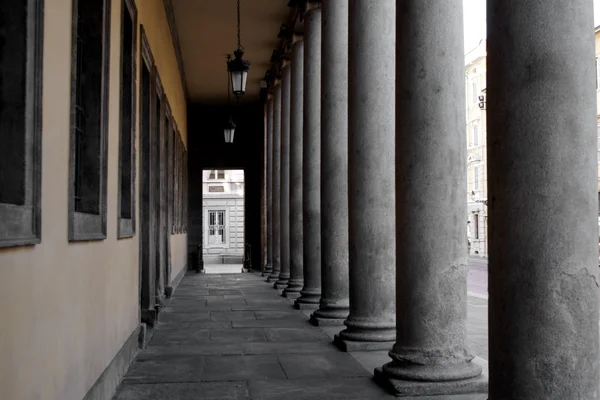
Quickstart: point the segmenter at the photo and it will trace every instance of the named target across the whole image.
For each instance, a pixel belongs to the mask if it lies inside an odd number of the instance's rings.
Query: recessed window
[[[209,178],[207,179],[225,179],[225,170],[211,170],[209,174]]]
[[[473,216],[474,230],[474,235],[475,239],[479,239],[479,216],[478,214],[474,214]]]
[[[0,149],[0,222],[0,247],[39,244],[41,237],[41,144],[43,29],[44,0],[25,0],[21,1],[0,1],[0,135],[2,142]]]
[[[477,81],[475,79],[471,81],[472,91],[472,103],[478,103],[478,96],[479,94],[477,89],[478,89]]]
[[[478,124],[477,122],[473,122],[473,146],[479,146],[479,137]]]
[[[136,84],[135,80],[136,72],[136,50],[137,14],[135,6],[131,0],[122,0],[121,61],[121,97],[119,171],[120,184],[119,189],[119,211],[118,238],[134,236],[135,230],[135,198],[134,194],[135,186],[135,136]]]
[[[473,186],[474,190],[479,190],[479,167],[474,167],[473,170],[474,178],[473,182]]]
[[[108,106],[109,52],[109,0],[73,0],[73,15],[74,21],[72,57],[72,92],[71,107],[72,127],[71,131],[69,237],[70,241],[104,239],[106,235],[106,185]]]

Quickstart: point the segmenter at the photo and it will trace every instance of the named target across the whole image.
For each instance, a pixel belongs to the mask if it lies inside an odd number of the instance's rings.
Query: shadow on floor
[[[279,399],[291,400],[358,399],[373,399],[394,398],[382,390],[372,379],[373,369],[388,361],[387,352],[345,353],[332,346],[332,336],[342,328],[316,328],[308,322],[307,312],[295,310],[290,300],[284,298],[256,272],[231,275],[188,274],[177,289],[169,306],[160,315],[160,321],[148,347],[141,352],[130,368],[116,394],[114,400],[197,400],[252,399],[256,400]],[[430,397],[420,399],[483,400],[487,395]]]

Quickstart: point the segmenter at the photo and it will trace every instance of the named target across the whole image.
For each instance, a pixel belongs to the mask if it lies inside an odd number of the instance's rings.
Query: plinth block
[[[369,341],[353,341],[342,339],[339,335],[335,335],[333,343],[341,350],[345,352],[364,351],[374,351],[391,350],[395,342],[393,341],[385,341],[381,342]]]
[[[310,317],[310,321],[313,325],[318,326],[342,326],[344,325],[345,317],[344,319],[334,318],[324,318],[316,316],[315,316],[313,312]]]
[[[296,301],[295,300],[294,306],[296,309],[301,310],[316,310],[319,308],[319,304],[317,303],[303,303]]]
[[[382,368],[376,368],[374,372],[374,379],[383,387],[397,397],[422,396],[448,395],[467,394],[479,394],[488,392],[488,376],[484,373],[477,377],[469,379],[453,381],[440,381],[436,382],[426,381],[412,381],[395,379],[384,372]]]

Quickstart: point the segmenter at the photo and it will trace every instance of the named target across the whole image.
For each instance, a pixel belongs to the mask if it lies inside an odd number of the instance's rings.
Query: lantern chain
[[[237,0],[237,31],[238,49],[244,50],[242,49],[244,49],[242,45],[241,44],[241,19],[240,4],[240,0]]]

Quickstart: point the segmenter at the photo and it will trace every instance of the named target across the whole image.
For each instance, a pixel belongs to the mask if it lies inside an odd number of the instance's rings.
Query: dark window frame
[[[25,160],[27,167],[27,175],[25,183],[26,193],[24,205],[0,203],[0,248],[23,246],[29,246],[41,243],[41,206],[42,130],[43,71],[44,31],[44,0],[27,0],[26,41],[27,45],[26,56],[26,110],[25,117],[26,153]]]
[[[75,211],[76,155],[76,116],[77,70],[78,22],[78,0],[73,0],[72,29],[71,73],[70,138],[69,181],[69,203],[68,208],[69,242],[104,240],[107,236],[107,180],[108,148],[109,102],[110,54],[111,0],[103,0],[102,31],[101,93],[100,120],[100,148],[99,163],[100,167],[98,171],[99,185],[98,195],[99,214],[91,214]]]
[[[131,218],[125,218],[121,217],[122,179],[121,171],[122,167],[123,135],[120,131],[119,142],[119,162],[118,189],[117,238],[120,239],[134,237],[136,232],[136,168],[137,164],[136,159],[137,92],[137,33],[138,29],[137,14],[137,9],[133,0],[121,0],[121,11],[123,16],[127,11],[131,17],[133,30],[132,35],[132,49],[131,58],[132,62],[131,96],[131,119],[130,152],[131,167],[130,194],[131,198],[130,205],[130,212]],[[121,56],[123,53],[123,49],[124,27],[122,23],[120,32],[121,44]],[[120,84],[120,100],[123,101],[123,86]],[[120,107],[120,116],[119,120],[122,121],[124,108]],[[121,67],[120,74],[122,83],[123,72]]]

